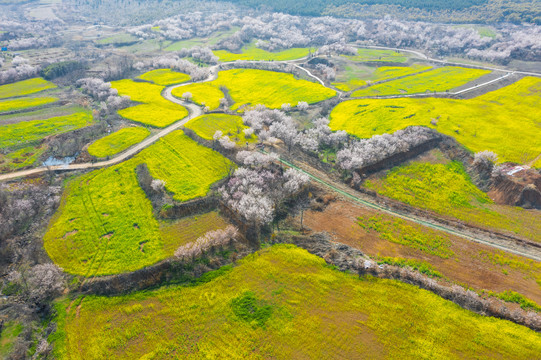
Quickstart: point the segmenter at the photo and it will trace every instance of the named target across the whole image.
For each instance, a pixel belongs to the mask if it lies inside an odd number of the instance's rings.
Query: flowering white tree
[[[192,93],[190,92],[186,92],[182,94],[182,99],[186,101],[191,101],[193,97]]]
[[[238,239],[239,234],[237,228],[231,225],[225,227],[227,228],[210,231],[206,233],[195,241],[181,246],[175,251],[175,256],[182,259],[195,258],[210,250],[223,247]]]
[[[297,105],[298,110],[303,111],[301,112],[306,112],[308,110],[309,106],[309,104],[307,102],[303,101],[299,101]]]

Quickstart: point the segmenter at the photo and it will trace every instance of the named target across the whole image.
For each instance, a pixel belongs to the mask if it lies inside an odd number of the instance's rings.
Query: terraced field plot
[[[118,90],[119,94],[130,96],[131,100],[142,103],[142,104],[120,110],[118,113],[125,118],[137,122],[157,127],[165,127],[187,116],[189,111],[182,106],[171,102],[160,96],[164,86],[142,82],[137,82],[126,79],[112,82],[112,87]]]
[[[140,79],[152,82],[156,84],[165,86],[174,84],[178,84],[186,82],[190,80],[190,76],[186,74],[174,71],[170,69],[157,69],[144,73],[138,78]]]
[[[56,88],[56,85],[42,78],[33,78],[9,84],[0,86],[0,99],[15,97],[32,94],[45,90],[49,89]]]
[[[128,127],[119,130],[116,132],[98,140],[91,144],[88,149],[89,154],[96,157],[104,157],[116,154],[140,142],[150,135],[150,131],[148,129],[139,127]]]
[[[118,34],[104,38],[96,40],[95,43],[99,45],[117,45],[129,43],[138,41],[138,38],[130,34],[126,33],[122,34]]]
[[[134,359],[145,355],[157,359],[171,358],[171,353],[178,357],[211,358],[273,358],[350,359],[362,354],[368,358],[428,358],[432,359],[501,357],[508,359],[535,358],[541,350],[541,334],[507,321],[477,315],[424,290],[396,281],[357,277],[328,268],[324,260],[292,246],[277,245],[246,257],[233,268],[227,267],[208,275],[196,286],[179,286],[116,297],[86,296],[68,311],[69,299],[58,305],[58,330],[54,337],[56,359]]]
[[[304,224],[314,232],[325,231],[332,234],[335,241],[351,246],[374,258],[389,257],[428,265],[447,279],[477,291],[487,290],[499,293],[510,290],[517,292],[541,304],[541,263],[527,258],[506,253],[489,246],[477,243],[408,221],[389,216],[345,200],[339,200],[330,204],[322,211],[308,210],[304,215]]]
[[[461,163],[453,162],[445,164],[437,164],[414,162],[413,163],[395,168],[388,172],[384,178],[366,181],[364,185],[368,188],[376,191],[380,194],[409,204],[419,208],[431,210],[441,214],[451,216],[469,223],[477,224],[495,229],[501,229],[513,232],[541,243],[541,224],[538,216],[535,212],[513,207],[493,204],[489,197],[475,186],[465,172]]]
[[[337,81],[331,84],[342,91],[350,91],[366,85],[370,82],[375,82],[410,75],[431,69],[433,67],[418,64],[414,64],[411,66],[382,66],[375,69],[364,66],[345,66],[345,71],[337,73]]]
[[[220,50],[214,51],[214,54],[219,57],[219,61],[226,62],[240,60],[248,60],[271,61],[279,61],[292,60],[306,57],[309,53],[309,48],[293,48],[275,52],[272,52],[261,49],[252,44],[252,45],[243,48],[241,53],[234,53],[224,50]]]
[[[416,75],[394,80],[380,84],[376,84],[367,88],[357,90],[351,95],[354,97],[391,95],[412,94],[430,92],[444,92],[454,89],[489,73],[489,70],[472,69],[457,67],[443,67]]]
[[[43,139],[48,136],[61,134],[81,128],[91,124],[93,120],[92,115],[89,111],[81,111],[70,115],[54,117],[43,120],[35,120],[5,125],[0,125],[0,149],[7,148],[14,151],[28,146],[37,144]]]
[[[269,71],[248,69],[235,69],[220,72],[216,80],[203,84],[188,85],[173,90],[173,95],[179,97],[186,92],[192,93],[194,102],[199,104],[204,103],[212,109],[218,108],[219,103],[218,92],[221,85],[229,89],[229,94],[235,103],[231,107],[234,111],[245,105],[254,105],[262,104],[270,108],[279,108],[283,103],[288,103],[294,106],[300,101],[305,101],[312,104],[335,96],[336,92],[326,88],[317,83],[295,79],[292,74],[281,73]],[[211,87],[216,90],[209,91]]]
[[[330,127],[334,130],[344,130],[358,137],[365,138],[378,134],[389,133],[413,125],[419,125],[431,127],[446,135],[453,136],[459,142],[474,152],[490,150],[498,154],[501,161],[510,161],[525,163],[532,160],[541,153],[541,139],[539,135],[541,128],[537,116],[541,99],[541,78],[526,77],[516,83],[473,99],[459,100],[430,98],[422,99],[370,99],[346,101],[335,107],[331,113]],[[541,167],[541,159],[534,166]]]
[[[24,97],[22,98],[11,99],[5,100],[0,100],[0,113],[5,112],[19,110],[36,107],[56,102],[59,98],[51,97]]]
[[[191,129],[199,136],[207,140],[212,140],[216,131],[222,131],[223,134],[228,136],[239,145],[243,145],[247,143],[252,143],[257,141],[256,135],[252,135],[250,138],[246,138],[243,130],[249,128],[242,122],[242,118],[243,117],[225,114],[210,114],[206,115],[203,115],[188,122],[184,127]]]
[[[392,50],[366,49],[358,49],[357,55],[353,56],[344,56],[353,61],[360,62],[387,62],[402,63],[407,62],[408,56],[402,53]]]
[[[88,276],[112,274],[131,271],[153,264],[170,256],[172,251],[186,240],[179,237],[173,239],[171,232],[175,224],[160,224],[153,216],[151,203],[139,186],[135,171],[137,164],[146,163],[152,176],[165,182],[167,190],[175,194],[175,199],[183,201],[206,195],[211,185],[225,176],[231,163],[219,154],[194,142],[180,131],[176,131],[163,138],[130,160],[115,166],[94,171],[74,180],[68,185],[60,208],[55,215],[44,238],[44,246],[52,260],[69,273]],[[215,221],[208,224],[219,224]],[[199,223],[196,228],[202,228]]]

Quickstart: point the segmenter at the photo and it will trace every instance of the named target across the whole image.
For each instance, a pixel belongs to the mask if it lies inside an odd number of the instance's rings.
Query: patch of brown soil
[[[108,240],[113,236],[114,232],[110,232],[100,237]]]
[[[64,239],[68,237],[76,234],[77,232],[78,234],[78,230],[76,229],[74,230],[73,230],[69,232],[65,233],[65,235],[63,237]]]
[[[346,201],[340,200],[330,204],[324,211],[306,211],[304,215],[304,224],[316,232],[322,231],[327,232],[338,242],[343,243],[358,249],[370,256],[385,256],[409,258],[428,262],[446,277],[455,282],[468,285],[478,290],[484,289],[499,292],[510,289],[516,291],[541,304],[541,288],[531,276],[517,270],[505,268],[509,275],[503,274],[502,267],[483,261],[478,254],[484,252],[491,254],[498,253],[491,247],[469,241],[461,238],[438,232],[438,235],[449,239],[452,243],[451,250],[455,253],[454,257],[443,259],[434,255],[380,238],[375,231],[367,232],[356,223],[358,217],[374,216],[380,213]],[[531,260],[522,257],[525,263]],[[406,222],[411,225],[416,226],[416,224]]]

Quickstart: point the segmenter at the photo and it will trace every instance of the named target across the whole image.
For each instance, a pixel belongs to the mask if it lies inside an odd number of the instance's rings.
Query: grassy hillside
[[[125,95],[130,96],[131,100],[142,103],[142,104],[120,110],[118,113],[125,118],[137,122],[157,127],[165,127],[187,116],[188,112],[187,109],[180,105],[171,102],[162,97],[161,93],[165,86],[158,85],[144,82],[136,82],[132,80],[126,79],[112,82],[112,87],[117,89],[120,95]]]
[[[100,359],[107,358],[126,359],[143,358],[164,359],[173,357],[254,359],[259,358],[274,358],[278,359],[307,358],[315,359],[388,358],[442,359],[455,358],[499,358],[514,359],[535,358],[541,350],[541,334],[509,322],[477,315],[424,290],[397,281],[355,277],[329,268],[322,259],[293,246],[281,245],[265,249],[242,260],[232,270],[228,267],[208,276],[196,286],[180,286],[116,297],[87,296],[75,302],[68,312],[68,299],[58,305],[58,330],[54,336],[55,354],[58,359]]]
[[[93,156],[102,157],[110,156],[118,153],[140,142],[150,135],[150,131],[148,129],[140,127],[126,127],[128,128],[123,128],[103,138],[97,140],[88,147],[88,153]]]
[[[44,239],[44,246],[52,260],[67,272],[86,276],[111,274],[131,271],[150,265],[170,256],[178,246],[187,241],[181,237],[172,238],[162,226],[153,216],[151,203],[139,186],[135,171],[137,164],[146,163],[152,176],[165,182],[167,190],[174,194],[175,199],[183,201],[206,195],[211,185],[226,175],[230,162],[219,154],[194,142],[180,131],[176,131],[163,138],[131,159],[118,165],[94,171],[71,181],[64,194],[62,204],[52,220]]]
[[[379,134],[390,133],[411,125],[421,125],[434,128],[440,132],[454,137],[462,144],[474,152],[491,150],[497,153],[501,161],[514,161],[520,163],[525,163],[533,159],[541,153],[541,139],[538,135],[541,129],[537,116],[541,94],[541,78],[526,77],[516,83],[473,99],[459,100],[429,98],[423,99],[370,99],[346,101],[335,107],[331,113],[331,121],[330,125],[333,130],[345,130],[354,135],[364,138]],[[540,160],[534,166],[541,167]]]
[[[305,101],[309,103],[315,103],[335,96],[335,91],[326,88],[317,83],[310,82],[305,80],[298,80],[291,74],[260,70],[246,69],[235,69],[219,72],[218,78],[211,82],[184,86],[174,90],[172,94],[180,98],[185,91],[192,93],[194,102],[199,104],[204,103],[212,109],[219,107],[219,99],[224,96],[219,94],[221,86],[227,88],[234,103],[231,107],[234,111],[244,105],[252,105],[263,104],[270,108],[278,108],[285,103],[290,103],[293,107],[300,101]],[[212,87],[215,90],[209,91]]]
[[[403,63],[407,61],[407,55],[404,54],[397,51],[389,50],[371,49],[367,49],[361,48],[357,50],[357,55],[351,56],[344,56],[347,58],[354,61],[361,62],[386,62]]]

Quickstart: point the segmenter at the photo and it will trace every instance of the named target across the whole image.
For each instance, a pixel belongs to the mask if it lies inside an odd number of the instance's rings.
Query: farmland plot
[[[59,98],[51,97],[25,97],[21,98],[12,99],[4,100],[0,100],[0,113],[5,112],[18,110],[31,108],[53,103],[56,102]]]
[[[142,104],[120,110],[118,113],[125,118],[137,122],[157,127],[165,127],[187,116],[189,112],[183,106],[170,102],[161,96],[161,92],[166,87],[145,82],[137,82],[127,79],[123,80],[115,81],[111,83],[113,88],[117,89],[120,95],[125,95],[130,96],[131,100],[142,103]]]
[[[368,49],[358,49],[357,54],[353,56],[343,55],[352,61],[361,62],[380,62],[384,63],[387,62],[402,63],[407,62],[408,56],[402,53],[392,50]]]
[[[150,135],[150,131],[148,129],[139,127],[128,127],[120,129],[116,132],[98,140],[91,144],[88,149],[88,153],[93,156],[102,157],[110,156],[118,153],[140,142]]]
[[[23,96],[43,91],[44,90],[56,88],[56,85],[42,78],[33,78],[13,83],[0,86],[0,99]]]
[[[427,291],[398,281],[358,277],[329,268],[324,260],[291,245],[276,245],[244,258],[234,267],[228,266],[206,276],[193,286],[178,286],[114,297],[87,296],[77,301],[77,311],[67,300],[57,306],[58,331],[53,337],[56,359],[101,359],[105,358],[132,359],[147,356],[158,359],[170,358],[173,353],[178,357],[209,358],[273,358],[350,359],[362,354],[368,358],[428,358],[432,359],[501,357],[508,359],[535,358],[541,351],[541,335],[527,328],[499,319],[477,315]]]
[[[336,91],[323,87],[322,85],[304,80],[298,80],[291,74],[260,70],[246,69],[232,69],[234,70],[221,71],[217,79],[211,82],[205,83],[204,86],[190,85],[175,89],[172,94],[180,98],[184,92],[190,92],[195,102],[200,104],[204,102],[212,109],[218,108],[219,102],[218,94],[216,90],[220,91],[221,86],[227,88],[232,99],[235,103],[230,108],[236,110],[246,105],[251,106],[262,104],[270,108],[279,108],[282,104],[288,103],[295,107],[299,101],[305,101],[311,104],[328,99],[336,95]],[[212,86],[215,90],[207,96],[208,91]]]
[[[525,163],[532,160],[541,153],[541,137],[538,136],[541,130],[537,116],[541,99],[541,80],[533,77],[526,77],[516,83],[473,99],[459,100],[430,98],[422,99],[370,99],[346,101],[335,107],[331,113],[330,127],[334,130],[345,130],[351,134],[363,138],[370,137],[377,134],[390,133],[414,124],[431,127],[444,134],[454,137],[459,142],[474,152],[490,150],[498,154],[501,161],[510,161]],[[541,159],[533,166],[541,167]]]
[[[60,208],[55,215],[44,238],[44,246],[52,260],[69,273],[87,276],[112,274],[132,271],[153,264],[170,256],[176,247],[191,240],[180,237],[174,238],[171,233],[178,224],[161,224],[154,218],[152,205],[139,185],[135,170],[138,164],[146,163],[152,176],[165,182],[166,189],[174,194],[175,199],[183,201],[206,195],[211,185],[226,175],[231,163],[219,154],[196,143],[178,130],[161,139],[132,159],[115,166],[94,171],[72,181],[67,188]],[[213,224],[220,225],[220,221],[210,221],[209,228]],[[197,222],[195,228],[204,228]],[[187,226],[192,223],[183,223]]]
[[[207,140],[212,140],[216,131],[220,131],[225,135],[229,136],[231,140],[235,141],[237,144],[242,145],[249,143],[257,142],[257,135],[252,135],[247,138],[243,131],[249,127],[243,124],[242,118],[243,117],[225,114],[209,114],[207,115],[203,115],[188,122],[184,127],[191,129],[199,136]]]
[[[5,125],[0,125],[0,149],[8,148],[12,150],[16,150],[36,144],[48,136],[61,134],[81,128],[91,124],[93,120],[92,115],[89,111],[82,111],[68,115],[50,118],[43,120],[35,120]]]
[[[276,61],[281,61],[299,59],[307,56],[310,50],[307,48],[294,48],[286,49],[281,51],[271,52],[258,48],[253,44],[243,48],[241,53],[233,53],[226,50],[218,50],[214,51],[214,54],[219,57],[219,61],[226,62],[240,60]]]
[[[442,92],[449,91],[465,84],[489,73],[489,70],[472,69],[457,67],[449,67],[451,66],[436,69],[413,76],[406,77],[375,85],[355,91],[352,95],[353,97],[374,96],[409,94],[432,92]]]
[[[138,78],[140,79],[152,82],[158,85],[163,85],[165,86],[174,84],[178,84],[186,82],[190,80],[190,76],[186,74],[174,71],[170,69],[156,69],[143,74]]]

